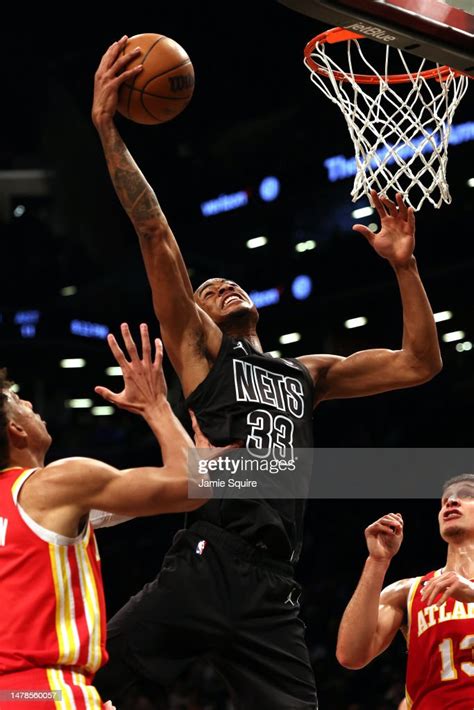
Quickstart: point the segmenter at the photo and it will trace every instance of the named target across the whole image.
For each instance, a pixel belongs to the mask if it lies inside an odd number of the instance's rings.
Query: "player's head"
[[[451,478],[444,483],[441,504],[441,508],[438,516],[441,536],[446,542],[460,542],[469,537],[474,539],[474,474],[467,473]]]
[[[234,324],[248,321],[249,325],[255,326],[258,320],[258,310],[246,292],[234,282],[223,278],[210,278],[197,288],[194,294],[195,301],[212,319],[221,329],[226,330]]]
[[[20,399],[17,394],[11,390],[12,382],[8,381],[6,371],[3,367],[0,371],[0,470],[14,463],[15,453],[27,449],[39,455],[44,455],[51,444],[51,438],[46,428],[46,424],[38,414],[34,412],[32,404],[25,400]]]
[[[9,388],[12,385],[8,382],[5,368],[0,369],[0,469],[7,467],[9,462],[9,455],[8,432],[7,434],[8,426],[7,397],[4,393],[4,390]]]

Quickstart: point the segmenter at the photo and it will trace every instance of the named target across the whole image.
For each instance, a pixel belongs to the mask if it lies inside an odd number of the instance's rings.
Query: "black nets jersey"
[[[242,439],[248,449],[264,449],[274,439],[294,448],[313,448],[313,416],[314,386],[307,368],[296,359],[281,359],[255,350],[246,339],[224,336],[220,351],[213,367],[205,379],[186,400],[186,407],[195,412],[202,430],[214,445],[223,445]],[[188,526],[196,520],[205,520],[240,535],[252,544],[264,546],[272,555],[296,562],[301,550],[305,501],[301,499],[213,499],[186,517]]]

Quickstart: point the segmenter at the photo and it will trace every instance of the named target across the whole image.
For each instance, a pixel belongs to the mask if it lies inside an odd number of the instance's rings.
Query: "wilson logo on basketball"
[[[183,75],[176,75],[168,78],[170,91],[174,92],[181,91],[186,89],[190,89],[194,87],[194,76],[189,74],[185,74]]]

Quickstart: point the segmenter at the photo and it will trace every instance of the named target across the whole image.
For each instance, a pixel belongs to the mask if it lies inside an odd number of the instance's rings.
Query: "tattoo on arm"
[[[156,196],[135,162],[117,131],[115,131],[112,139],[104,144],[104,150],[111,179],[117,194],[123,207],[136,228],[137,232],[145,231],[154,223],[166,224],[166,220],[159,204]]]

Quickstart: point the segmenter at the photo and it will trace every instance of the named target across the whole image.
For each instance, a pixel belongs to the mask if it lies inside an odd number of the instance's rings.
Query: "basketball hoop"
[[[306,45],[303,61],[310,71],[312,82],[343,112],[355,149],[356,176],[351,194],[354,203],[373,189],[385,196],[391,190],[402,194],[406,203],[418,210],[426,199],[436,208],[451,201],[447,179],[448,142],[454,114],[467,89],[469,80],[467,76],[447,66],[436,65],[431,69],[425,69],[425,58],[416,70],[410,69],[403,51],[386,45],[383,73],[378,72],[364,54],[359,40],[367,37],[342,28],[334,28],[315,37]],[[326,51],[327,46],[347,41],[347,69],[343,69]],[[404,73],[393,73],[394,56]],[[369,69],[371,73],[357,73],[356,63],[365,71]]]

